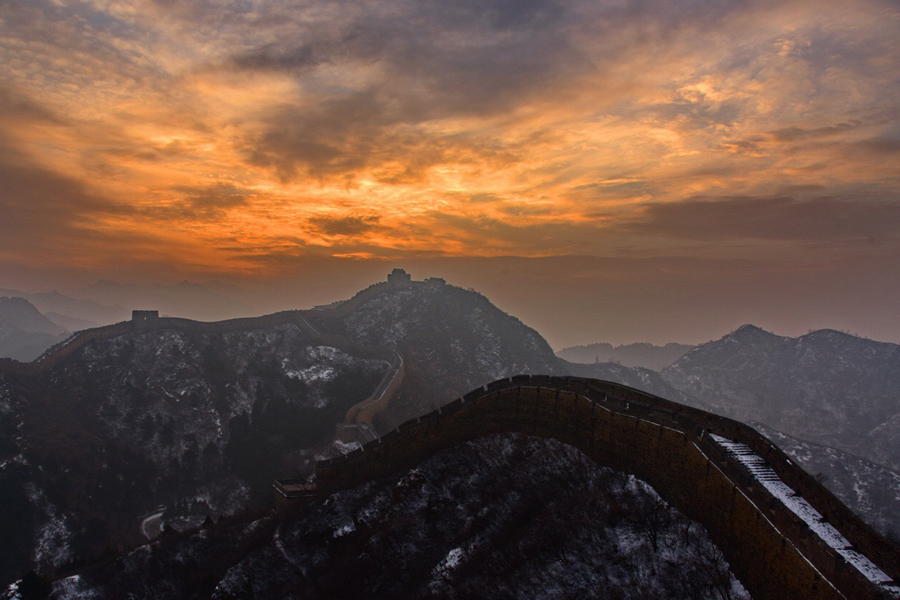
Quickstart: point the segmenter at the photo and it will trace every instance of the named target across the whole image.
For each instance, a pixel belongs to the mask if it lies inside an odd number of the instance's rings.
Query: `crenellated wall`
[[[897,582],[900,575],[900,548],[876,533],[766,438],[744,424],[658,398],[624,386],[595,380],[523,375],[490,384],[427,415],[408,422],[360,450],[317,465],[317,489],[320,496],[413,467],[437,451],[487,434],[519,432],[553,438],[575,446],[602,465],[633,474],[652,485],[665,499],[689,517],[703,524],[742,582],[756,599],[868,599],[897,597],[890,589],[875,584],[839,555],[707,434],[712,433],[745,444],[769,463],[780,479],[810,504],[866,557]]]

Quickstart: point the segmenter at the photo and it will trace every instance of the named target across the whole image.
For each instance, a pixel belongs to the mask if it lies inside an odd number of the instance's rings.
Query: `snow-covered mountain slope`
[[[53,583],[54,599],[108,597],[112,590],[137,597],[220,598],[558,598],[679,599],[749,598],[703,530],[663,502],[649,486],[627,475],[601,468],[568,445],[519,434],[487,437],[440,453],[405,474],[333,495],[280,527],[272,518],[214,526],[190,536],[142,547],[123,557]]]
[[[396,347],[406,359],[406,377],[398,398],[392,402],[381,426],[381,431],[387,431],[405,421],[425,413],[491,381],[518,374],[533,373],[583,376],[604,379],[627,385],[683,403],[705,406],[665,382],[658,373],[645,368],[630,368],[610,363],[590,364],[574,364],[557,357],[542,336],[516,318],[495,307],[488,299],[474,291],[444,284],[436,285],[425,282],[414,282],[401,288],[382,283],[372,287],[346,303],[307,312],[308,319],[323,331],[336,333],[363,344]]]
[[[717,341],[697,347],[662,372],[663,378],[673,386],[713,407],[719,412],[746,422],[755,421],[800,438],[843,449],[885,464],[900,464],[900,406],[900,345],[872,341],[830,330],[818,331],[796,338],[778,336],[748,324]]]
[[[534,330],[497,308],[481,294],[450,285],[436,285],[423,282],[413,282],[401,288],[382,283],[366,290],[337,310],[314,310],[307,313],[308,319],[323,331],[337,333],[362,344],[395,347],[404,355],[407,371],[404,386],[397,400],[392,402],[390,420],[385,424],[388,429],[410,418],[426,412],[475,388],[500,378],[522,373],[557,373],[560,363],[545,340]]]
[[[50,371],[35,375],[0,374],[0,474],[2,499],[21,507],[22,511],[0,511],[0,530],[9,530],[19,543],[5,548],[8,558],[0,577],[20,575],[28,564],[44,573],[51,573],[68,561],[95,555],[110,544],[133,544],[142,541],[141,521],[161,511],[163,524],[172,527],[197,525],[210,513],[234,513],[249,504],[268,503],[271,479],[291,472],[290,453],[327,441],[345,411],[371,393],[390,367],[386,361],[358,357],[311,340],[292,323],[270,328],[217,333],[165,330],[126,334],[90,342]]]

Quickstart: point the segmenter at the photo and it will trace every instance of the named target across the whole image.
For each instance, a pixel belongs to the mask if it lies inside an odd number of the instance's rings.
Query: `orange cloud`
[[[423,256],[710,254],[710,245],[696,236],[672,236],[670,232],[722,226],[692,199],[713,198],[726,214],[741,215],[742,198],[766,199],[789,195],[797,207],[834,207],[833,218],[844,219],[859,205],[875,215],[900,195],[900,117],[893,102],[900,92],[898,10],[890,1],[744,3],[652,2],[625,8],[606,3],[541,1],[464,3],[382,1],[300,6],[279,2],[248,6],[142,0],[69,4],[39,0],[0,4],[0,133],[5,233],[0,250],[4,261],[104,266],[120,260],[142,265],[167,261],[184,272],[259,273],[260,257],[304,256],[390,257]],[[779,252],[809,253],[809,229],[776,210],[753,214],[763,231],[772,219]],[[715,235],[720,251],[751,258],[772,253],[773,237],[744,235]],[[881,222],[853,220],[854,238],[894,239]]]

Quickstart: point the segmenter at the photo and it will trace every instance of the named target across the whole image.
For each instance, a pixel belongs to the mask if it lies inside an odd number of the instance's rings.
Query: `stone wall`
[[[220,334],[273,328],[285,324],[293,324],[315,343],[333,347],[356,357],[381,360],[392,363],[396,360],[396,352],[390,348],[357,344],[340,335],[319,332],[307,320],[301,311],[285,311],[265,316],[233,319],[214,322],[204,322],[172,317],[161,317],[155,320],[150,328],[146,324],[128,321],[78,332],[62,342],[53,346],[32,363],[22,363],[9,359],[0,359],[0,370],[31,375],[46,372],[92,341],[111,338],[129,333],[143,334],[153,331],[171,330],[199,334]]]
[[[517,432],[553,438],[575,446],[599,463],[634,475],[652,485],[669,503],[705,526],[741,581],[756,598],[799,599],[875,598],[890,597],[822,541],[802,520],[775,498],[735,460],[709,438],[709,432],[746,444],[768,461],[780,478],[808,501],[858,549],[895,581],[900,577],[900,549],[867,526],[813,478],[791,462],[775,445],[745,424],[670,402],[621,385],[594,380],[525,375],[492,383],[429,414],[400,425],[398,429],[352,453],[317,465],[317,484],[320,494],[326,494],[413,467],[435,452],[484,435]]]
[[[367,423],[371,425],[375,416],[386,409],[391,400],[402,384],[405,374],[405,362],[400,354],[395,350],[391,369],[384,377],[377,388],[370,396],[347,411],[345,419],[345,423]]]

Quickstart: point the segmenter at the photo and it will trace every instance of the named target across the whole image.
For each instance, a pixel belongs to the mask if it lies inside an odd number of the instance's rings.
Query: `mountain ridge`
[[[897,464],[900,460],[900,450],[894,441],[900,439],[900,345],[870,340],[834,330],[820,330],[796,337],[780,336],[752,325],[746,325],[719,339],[696,347],[660,373],[663,379],[683,392],[707,403],[721,413],[746,421],[755,421],[802,439],[838,448],[883,464]]]

